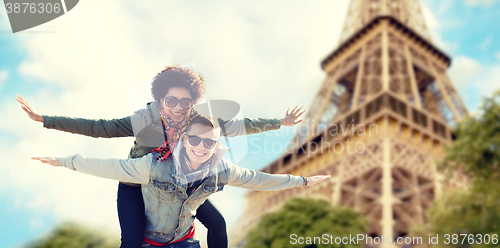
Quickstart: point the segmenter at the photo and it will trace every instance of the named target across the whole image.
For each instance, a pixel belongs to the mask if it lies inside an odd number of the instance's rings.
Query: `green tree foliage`
[[[498,239],[494,245],[494,235],[500,235],[500,173],[499,169],[500,153],[500,91],[495,93],[493,97],[484,99],[481,116],[477,118],[470,117],[460,123],[455,133],[456,138],[453,144],[446,149],[446,154],[443,160],[439,163],[440,169],[446,171],[449,175],[457,171],[461,171],[470,177],[472,183],[467,190],[454,190],[445,193],[443,197],[435,201],[427,212],[428,222],[424,227],[413,227],[413,235],[420,235],[426,238],[430,234],[434,236],[439,234],[439,244],[433,247],[464,247],[479,248],[500,247]],[[465,239],[460,235],[456,243],[445,244],[445,234],[474,234]],[[485,234],[490,236],[490,244],[485,244]]]
[[[440,164],[440,169],[448,171],[456,171],[458,168],[475,180],[496,180],[500,179],[499,160],[500,162],[500,90],[490,98],[485,98],[481,109],[482,115],[478,118],[470,117],[466,118],[460,123],[454,133],[456,138],[452,146],[445,148],[446,154],[443,160]]]
[[[325,247],[342,247],[347,248],[362,247],[362,245],[344,245],[318,244],[306,244],[306,239],[303,244],[291,244],[291,235],[296,233],[297,237],[321,237],[324,233],[336,237],[349,237],[349,235],[363,234],[366,232],[369,222],[359,213],[347,207],[333,207],[328,201],[303,198],[295,198],[288,201],[280,211],[263,216],[257,226],[250,231],[246,238],[247,243],[246,248],[282,248],[295,247],[299,248],[303,247],[312,248],[316,247],[320,248]]]
[[[52,232],[38,240],[36,240],[25,246],[25,248],[113,248],[119,247],[118,239],[114,239],[113,237],[102,234],[102,232],[88,228],[78,224],[70,223],[62,223],[53,230]]]

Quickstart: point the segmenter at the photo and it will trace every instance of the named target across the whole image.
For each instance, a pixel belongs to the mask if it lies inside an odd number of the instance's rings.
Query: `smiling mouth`
[[[169,112],[174,116],[179,117],[185,114],[184,113],[184,112],[179,113],[171,112],[173,111]]]
[[[197,157],[202,157],[206,155],[208,153],[198,153],[194,151],[191,152]]]

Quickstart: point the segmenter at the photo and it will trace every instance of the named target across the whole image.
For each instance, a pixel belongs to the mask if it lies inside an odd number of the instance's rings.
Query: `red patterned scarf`
[[[152,150],[152,153],[159,153],[161,154],[157,157],[157,161],[160,162],[164,161],[170,154],[177,144],[182,132],[189,123],[197,114],[192,108],[190,111],[188,117],[181,121],[177,123],[170,118],[166,114],[160,105],[160,113],[162,118],[162,122],[163,128],[165,132],[165,142],[159,147]]]

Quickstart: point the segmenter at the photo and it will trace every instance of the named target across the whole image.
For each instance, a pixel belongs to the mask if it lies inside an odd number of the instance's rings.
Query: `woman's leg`
[[[228,239],[226,229],[226,225],[225,221],[223,217],[220,213],[211,203],[208,199],[197,209],[196,218],[208,229],[207,240],[208,248],[228,248]]]
[[[121,229],[121,248],[138,248],[142,247],[144,235],[146,219],[144,205],[141,188],[140,186],[131,186],[120,182],[118,188],[118,193],[117,204],[119,221]]]

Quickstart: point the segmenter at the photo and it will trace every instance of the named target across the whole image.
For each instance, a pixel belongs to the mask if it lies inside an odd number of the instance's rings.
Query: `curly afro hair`
[[[163,99],[169,90],[174,87],[179,87],[184,88],[190,91],[192,98],[195,103],[203,97],[205,93],[205,88],[204,79],[195,69],[187,67],[173,66],[168,66],[154,77],[152,84],[151,92],[153,97],[156,101]]]

